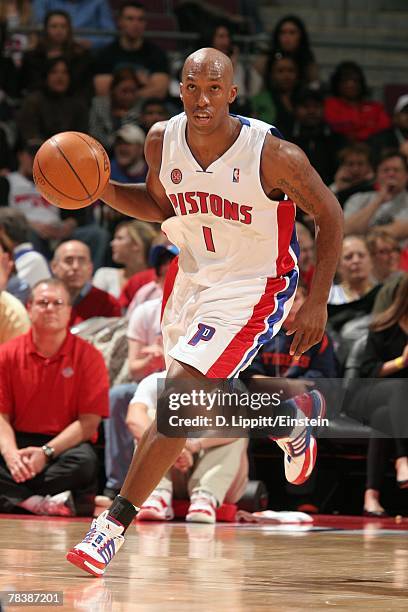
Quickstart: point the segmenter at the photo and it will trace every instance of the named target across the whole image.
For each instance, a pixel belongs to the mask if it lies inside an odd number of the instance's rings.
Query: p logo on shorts
[[[209,341],[214,335],[216,331],[214,327],[204,324],[198,322],[198,330],[190,340],[189,340],[188,344],[193,346],[197,345],[199,341]]]

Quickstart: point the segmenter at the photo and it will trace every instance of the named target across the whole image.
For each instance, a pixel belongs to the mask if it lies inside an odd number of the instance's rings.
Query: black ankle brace
[[[137,508],[130,502],[125,498],[117,494],[107,514],[119,522],[124,526],[125,531],[129,526],[138,512],[139,508]]]

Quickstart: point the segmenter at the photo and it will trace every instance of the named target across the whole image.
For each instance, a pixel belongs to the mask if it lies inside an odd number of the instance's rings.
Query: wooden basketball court
[[[232,612],[326,610],[408,611],[408,519],[390,519],[376,520],[340,517],[317,517],[313,526],[238,525],[232,524],[205,525],[180,523],[162,524],[135,523],[128,531],[127,541],[103,579],[98,579],[84,573],[64,560],[65,551],[82,538],[90,521],[82,519],[55,519],[2,515],[0,521],[0,591],[61,591],[64,602],[62,606],[38,606],[28,608],[34,610],[85,610],[94,612],[123,611]],[[21,610],[22,606],[5,604],[3,595],[3,610]]]

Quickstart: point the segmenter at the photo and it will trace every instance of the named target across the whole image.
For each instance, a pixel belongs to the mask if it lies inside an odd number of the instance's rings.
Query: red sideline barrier
[[[236,514],[238,509],[236,504],[222,504],[216,511],[216,516],[217,522],[235,522],[236,518]],[[173,499],[173,508],[175,515],[175,519],[182,519],[186,516],[190,501],[188,500]]]

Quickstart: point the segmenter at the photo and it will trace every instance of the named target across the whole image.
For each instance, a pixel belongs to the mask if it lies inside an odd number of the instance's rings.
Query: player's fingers
[[[303,332],[301,331],[296,331],[289,350],[290,355],[297,355],[298,347],[302,339]]]
[[[299,357],[310,348],[311,344],[310,343],[310,337],[311,339],[310,333],[304,332],[303,333],[295,351],[295,357]]]

